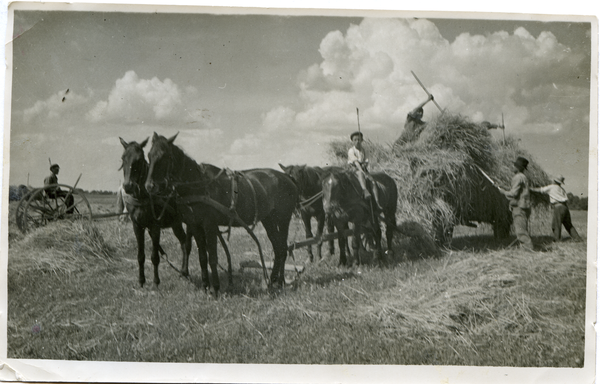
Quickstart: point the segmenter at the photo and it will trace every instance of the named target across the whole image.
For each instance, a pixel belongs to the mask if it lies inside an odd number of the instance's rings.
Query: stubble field
[[[226,262],[221,248],[219,258],[222,294],[217,298],[203,290],[196,249],[190,257],[191,280],[183,278],[162,258],[160,268],[161,283],[158,290],[152,289],[148,237],[145,268],[148,284],[141,289],[137,282],[136,246],[131,223],[110,219],[88,222],[58,222],[23,236],[17,230],[11,213],[9,233],[8,288],[8,358],[110,361],[224,363],[452,365],[535,367],[582,367],[584,363],[586,275],[586,244],[568,241],[552,244],[547,212],[532,219],[532,233],[539,252],[526,252],[509,245],[514,237],[501,242],[494,240],[490,227],[457,228],[451,248],[438,257],[422,254],[411,240],[397,235],[393,255],[385,266],[374,262],[362,266],[338,267],[338,255],[330,257],[324,247],[325,260],[310,264],[304,250],[295,251],[295,263],[307,266],[302,274],[286,276],[294,282],[279,291],[266,290],[260,269],[239,269],[240,262],[259,259],[255,244],[243,230],[234,230],[229,244],[234,264],[233,286],[227,283]],[[171,262],[180,267],[179,245],[170,230],[163,230],[161,242]],[[114,211],[114,199],[90,196],[93,213]],[[586,239],[587,212],[572,212],[574,224]],[[294,216],[288,242],[304,239],[300,220]],[[268,261],[273,253],[260,224],[256,231]]]

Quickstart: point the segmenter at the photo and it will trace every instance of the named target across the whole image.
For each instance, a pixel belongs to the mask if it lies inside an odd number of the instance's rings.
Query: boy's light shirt
[[[353,146],[349,149],[348,154],[348,163],[351,164],[357,161],[362,164],[365,160],[366,156],[364,149],[360,150]]]

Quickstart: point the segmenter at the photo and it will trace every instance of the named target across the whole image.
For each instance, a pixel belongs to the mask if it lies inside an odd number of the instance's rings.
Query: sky
[[[80,187],[87,190],[116,190],[123,176],[119,169],[122,149],[119,139],[142,141],[156,132],[167,137],[179,133],[175,142],[197,161],[235,169],[263,167],[278,168],[278,163],[324,165],[331,161],[327,150],[329,141],[347,137],[357,126],[356,108],[360,110],[360,126],[366,137],[376,143],[390,144],[401,134],[407,113],[427,97],[412,75],[413,70],[443,108],[476,121],[505,122],[505,133],[521,139],[521,145],[550,175],[564,174],[567,190],[581,196],[588,196],[588,164],[590,97],[591,25],[585,22],[544,22],[525,20],[492,20],[386,17],[347,17],[248,15],[16,11],[12,44],[13,54],[10,154],[10,184],[40,186],[49,172],[49,160],[61,164],[60,183],[72,185],[81,173]],[[425,121],[440,113],[431,102],[425,108]],[[491,131],[501,141],[502,131]]]

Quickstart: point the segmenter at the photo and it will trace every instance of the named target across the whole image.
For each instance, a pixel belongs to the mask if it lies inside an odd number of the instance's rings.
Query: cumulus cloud
[[[589,89],[576,88],[570,83],[582,68],[583,54],[575,54],[569,47],[562,45],[551,32],[542,32],[537,38],[521,26],[513,31],[499,31],[485,36],[463,33],[453,41],[445,40],[433,22],[423,19],[364,19],[360,24],[350,26],[347,31],[332,31],[323,38],[319,48],[322,60],[300,72],[297,90],[303,103],[301,107],[278,106],[263,116],[265,130],[273,131],[279,123],[281,129],[298,129],[306,132],[327,131],[331,133],[352,129],[356,123],[356,108],[360,108],[360,116],[365,125],[365,133],[381,133],[391,139],[399,134],[407,113],[426,98],[426,94],[411,74],[412,69],[427,86],[439,104],[455,113],[460,113],[475,120],[498,121],[502,113],[513,125],[526,132],[556,132],[566,128],[574,115],[587,115]],[[438,112],[430,102],[425,109],[426,117]]]
[[[202,117],[202,111],[192,107],[188,100],[197,100],[197,90],[191,86],[183,88],[167,78],[162,81],[156,77],[149,79],[140,79],[134,71],[127,71],[123,77],[117,80],[107,99],[100,101],[87,114],[88,121],[94,122],[118,120],[133,123],[142,121],[149,122],[180,122],[199,121]]]

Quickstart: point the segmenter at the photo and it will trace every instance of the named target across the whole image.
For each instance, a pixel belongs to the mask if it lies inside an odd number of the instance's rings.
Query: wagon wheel
[[[74,220],[87,219],[91,220],[92,216],[92,212],[91,207],[84,194],[76,190],[69,186],[60,184],[54,184],[47,187],[34,190],[25,201],[22,206],[20,204],[17,210],[17,224],[20,230],[25,233],[34,228],[44,226],[51,222],[58,220]],[[50,196],[45,190],[53,187],[60,187],[61,191],[59,196]]]
[[[34,193],[38,190],[37,189],[33,189],[35,190],[30,191],[24,196],[21,198],[17,207],[15,215],[17,225],[20,230],[23,231],[23,214],[25,210],[25,208],[29,199],[32,195]]]

